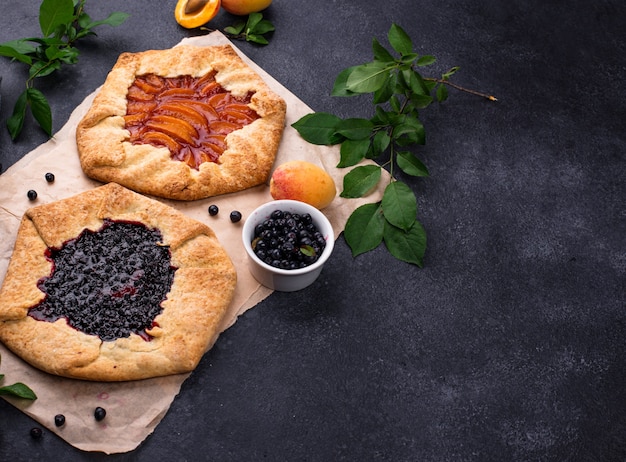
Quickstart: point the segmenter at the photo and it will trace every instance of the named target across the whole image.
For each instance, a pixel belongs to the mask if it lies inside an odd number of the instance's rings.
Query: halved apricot
[[[178,0],[175,9],[174,15],[176,20],[181,26],[189,29],[198,27],[204,25],[216,16],[221,6],[221,0]]]

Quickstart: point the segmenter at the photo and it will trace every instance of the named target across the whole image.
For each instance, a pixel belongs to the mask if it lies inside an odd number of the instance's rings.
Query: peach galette
[[[116,182],[137,192],[178,200],[194,200],[221,194],[235,192],[263,183],[267,180],[277,152],[285,122],[286,104],[237,54],[230,45],[202,47],[182,45],[171,49],[122,54],[111,71],[88,111],[77,127],[77,145],[82,168],[88,177],[105,182]]]

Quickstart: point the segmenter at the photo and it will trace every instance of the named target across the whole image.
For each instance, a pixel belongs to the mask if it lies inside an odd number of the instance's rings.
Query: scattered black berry
[[[45,178],[48,183],[51,183],[55,181],[55,175],[52,173],[49,172],[45,174]]]
[[[230,213],[230,218],[231,222],[235,223],[239,222],[242,218],[242,216],[241,212],[235,210]]]
[[[299,214],[275,210],[268,219],[256,226],[252,246],[253,250],[259,259],[269,265],[283,269],[296,269],[305,267],[317,261],[322,253],[326,245],[326,241],[313,222],[310,214]]]
[[[100,407],[96,407],[94,412],[94,416],[97,421],[102,421],[106,416],[106,411],[104,408]]]
[[[34,190],[30,190],[27,192],[27,196],[29,200],[34,201],[37,197],[37,192]]]
[[[57,414],[54,418],[55,426],[60,427],[64,425],[65,423],[65,416],[62,414]]]
[[[42,437],[43,433],[42,429],[38,427],[33,427],[32,429],[31,427],[30,433],[31,437],[35,439],[38,439]]]
[[[213,204],[214,205],[210,205],[208,209],[208,213],[212,216],[214,216],[218,214],[219,213],[219,209],[218,206]]]

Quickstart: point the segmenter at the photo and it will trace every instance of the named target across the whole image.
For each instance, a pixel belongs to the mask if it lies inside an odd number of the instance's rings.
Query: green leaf
[[[229,34],[233,35],[237,35],[241,33],[244,29],[246,25],[245,21],[241,20],[239,20],[232,25],[224,28],[224,31]]]
[[[32,88],[27,90],[27,96],[31,109],[32,114],[39,124],[42,129],[50,136],[52,135],[52,116],[49,104],[43,93],[36,89]]]
[[[407,151],[396,152],[396,161],[401,170],[405,173],[412,176],[421,177],[425,177],[430,176],[426,166],[413,154]]]
[[[258,12],[254,12],[249,14],[246,24],[246,27],[250,30],[254,29],[258,23],[262,20],[263,16],[262,14]]]
[[[343,190],[340,196],[346,198],[354,198],[361,197],[368,193],[371,189],[377,185],[381,177],[381,167],[377,165],[363,165],[355,168],[346,175],[345,176],[343,182]]]
[[[335,80],[331,93],[331,96],[336,96],[345,97],[354,96],[358,94],[352,91],[348,90],[347,86],[347,82],[350,75],[358,66],[352,66],[340,72]]]
[[[332,145],[337,144],[345,139],[340,135],[336,134],[336,128],[342,119],[332,114],[322,112],[318,112],[305,115],[291,125],[307,142],[318,145]]]
[[[380,42],[374,37],[372,47],[375,60],[382,62],[388,63],[392,63],[396,60],[394,58],[388,50],[380,44]]]
[[[415,195],[409,187],[404,183],[398,181],[394,181],[385,188],[381,204],[385,218],[393,225],[407,232],[417,218],[417,203]]]
[[[14,108],[12,116],[7,120],[7,126],[12,140],[15,140],[20,133],[22,129],[25,118],[27,105],[27,89],[21,93],[16,102]]]
[[[45,38],[51,35],[60,27],[64,27],[72,22],[74,18],[74,5],[72,0],[43,0],[40,6],[39,13],[39,18],[40,28]]]
[[[426,233],[422,225],[416,220],[408,231],[404,231],[387,222],[385,224],[384,234],[383,238],[386,246],[389,251],[395,258],[418,266],[423,268],[423,259],[426,248]]]
[[[437,99],[438,102],[442,102],[448,99],[448,91],[446,86],[442,84],[437,87],[436,95]]]
[[[348,139],[342,142],[340,149],[340,160],[336,167],[341,168],[354,166],[365,158],[370,147],[370,140],[369,139],[353,140]]]
[[[416,108],[422,109],[427,107],[433,102],[433,98],[429,95],[415,94],[410,95],[410,100]]]
[[[55,71],[61,68],[61,62],[55,60],[50,62],[40,61],[33,63],[29,70],[29,74],[30,78],[43,77],[51,74]]]
[[[457,66],[456,66],[454,67],[453,67],[445,73],[441,75],[443,80],[447,80],[461,68]]]
[[[108,25],[114,27],[122,25],[130,16],[129,14],[121,12],[112,12],[106,19],[95,21],[90,21],[89,17],[87,16],[90,22],[87,22],[85,25],[81,24],[82,27],[86,29],[92,29],[98,26],[103,25]]]
[[[392,25],[388,34],[388,39],[393,49],[402,55],[406,55],[413,52],[413,47],[411,39],[407,33],[397,24],[392,24]]]
[[[392,67],[385,63],[375,61],[367,64],[356,66],[348,76],[346,84],[346,89],[351,92],[364,94],[375,92],[384,86],[390,77],[390,71]]]
[[[30,43],[30,39],[20,39],[18,40],[8,41],[0,44],[0,49],[4,49],[7,48],[13,50],[13,51],[8,52],[12,54],[1,54],[9,57],[16,57],[13,55],[28,55],[36,52],[37,48]]]
[[[386,130],[380,130],[376,132],[373,138],[372,144],[375,153],[380,154],[384,152],[389,146],[391,142],[391,138]]]
[[[397,143],[404,146],[410,144],[425,144],[425,131],[423,125],[416,117],[406,116],[400,121],[399,120],[394,128],[392,138]]]
[[[372,203],[363,205],[354,210],[348,219],[344,231],[344,236],[348,245],[351,249],[353,257],[374,249],[382,242],[385,223],[379,203]]]
[[[267,20],[263,20],[258,23],[254,29],[255,34],[265,34],[271,32],[275,30],[275,26],[269,21]]]
[[[255,43],[263,45],[265,45],[269,44],[269,42],[266,38],[261,35],[254,34],[250,33],[246,34],[246,41]]]
[[[419,57],[417,61],[416,62],[417,65],[421,67],[431,65],[435,63],[437,59],[433,56],[429,55],[425,55],[420,57]]]
[[[382,104],[390,100],[394,93],[394,89],[396,85],[396,80],[394,75],[390,74],[384,85],[374,92],[373,104]]]
[[[6,395],[13,396],[25,399],[36,400],[37,398],[36,394],[27,386],[20,382],[18,382],[12,385],[0,387],[0,395]]]
[[[373,124],[369,119],[357,118],[349,118],[340,121],[336,127],[336,133],[340,134],[350,140],[359,140],[369,138],[372,133],[373,128]]]

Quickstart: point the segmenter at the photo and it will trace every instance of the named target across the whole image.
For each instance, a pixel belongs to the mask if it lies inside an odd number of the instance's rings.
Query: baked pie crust
[[[85,116],[78,125],[76,136],[81,167],[87,176],[103,182],[115,182],[137,192],[177,200],[194,200],[243,190],[266,182],[275,159],[285,123],[286,105],[284,100],[272,91],[262,79],[241,59],[230,45],[201,47],[188,45],[181,45],[171,49],[121,54]],[[225,139],[225,150],[216,161],[203,162],[196,168],[173,158],[174,154],[166,145],[131,142],[129,130],[126,123],[129,89],[139,77],[150,75],[171,79],[183,76],[197,79],[214,74],[215,81],[235,98],[251,98],[247,106],[259,116],[256,120],[229,133]],[[185,114],[169,114],[166,118],[171,136],[189,138],[188,131],[193,133],[204,131],[205,127],[193,127],[194,122],[182,122],[178,127],[171,117],[184,120]]]
[[[219,333],[220,325],[233,296],[237,278],[234,266],[212,230],[205,225],[158,201],[133,192],[113,182],[66,199],[30,208],[23,216],[5,279],[0,291],[0,340],[11,350],[30,364],[49,373],[67,377],[96,381],[125,381],[188,372],[195,368],[203,355],[213,344]],[[163,310],[154,319],[152,327],[144,331],[152,338],[148,340],[136,334],[103,342],[97,335],[89,335],[70,326],[65,317],[52,322],[36,320],[28,314],[30,308],[37,306],[46,296],[38,287],[38,282],[52,273],[54,263],[46,256],[49,249],[58,249],[87,230],[99,231],[106,219],[125,222],[140,223],[151,229],[159,229],[163,239],[162,245],[169,246],[172,266],[176,268],[170,290],[161,304]]]

